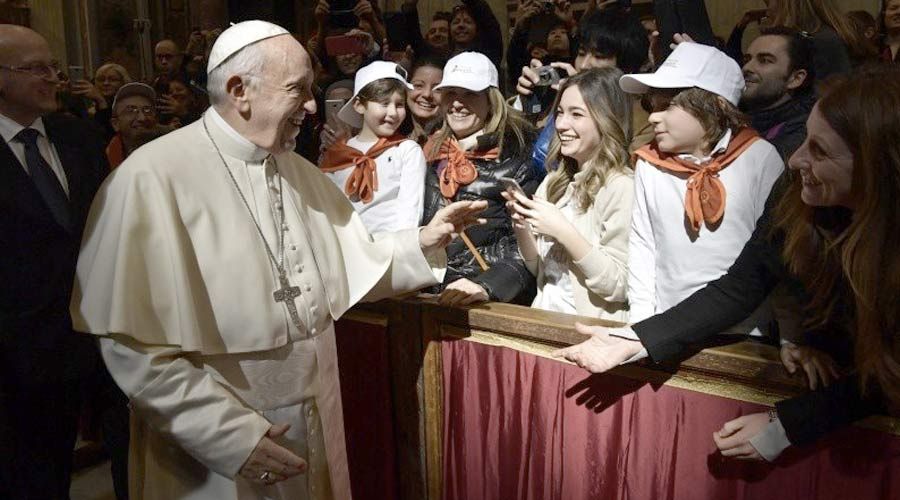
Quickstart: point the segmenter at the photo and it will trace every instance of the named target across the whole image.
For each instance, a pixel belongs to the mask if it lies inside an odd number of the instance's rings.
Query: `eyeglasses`
[[[58,63],[54,61],[49,63],[35,63],[23,66],[14,66],[0,65],[0,69],[4,69],[15,72],[26,73],[38,78],[47,79],[58,78],[60,72]]]
[[[118,114],[121,116],[127,115],[131,116],[136,115],[140,112],[141,113],[148,117],[156,115],[156,109],[152,106],[144,106],[142,107],[131,105],[124,107]]]

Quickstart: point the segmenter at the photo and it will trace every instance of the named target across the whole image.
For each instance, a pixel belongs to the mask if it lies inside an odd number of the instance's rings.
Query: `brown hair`
[[[791,27],[812,34],[816,33],[824,27],[829,27],[833,29],[848,47],[851,56],[857,59],[863,59],[873,56],[871,46],[856,28],[850,18],[844,15],[832,0],[778,0],[773,3],[773,25],[781,25]]]
[[[589,114],[600,135],[600,143],[589,163],[580,167],[586,173],[577,180],[575,187],[575,197],[578,209],[583,213],[594,203],[597,193],[609,177],[616,174],[630,175],[630,163],[628,147],[631,140],[632,100],[621,88],[618,82],[623,73],[617,67],[593,69],[581,72],[567,79],[560,87],[553,109],[557,108],[562,95],[567,89],[575,87],[581,92]],[[551,165],[559,161],[559,166],[547,176],[546,199],[554,204],[561,198],[579,170],[576,160],[562,155],[560,149],[561,145],[558,136],[554,134],[549,147],[546,164]]]
[[[803,280],[811,296],[809,326],[851,320],[855,330],[855,361],[863,391],[875,380],[889,402],[900,403],[900,353],[898,339],[900,332],[900,255],[896,252],[900,245],[900,151],[900,122],[895,113],[900,107],[900,69],[888,67],[867,69],[860,75],[837,82],[827,90],[817,105],[817,110],[848,146],[853,155],[853,167],[851,193],[856,205],[853,211],[837,207],[811,207],[802,203],[800,179],[794,179],[776,210],[776,227],[785,233],[783,256],[790,269]]]
[[[393,78],[381,78],[370,83],[363,87],[357,94],[356,98],[363,104],[372,101],[380,103],[387,102],[395,93],[399,93],[405,100],[407,89],[406,85],[402,82]]]
[[[702,149],[707,150],[715,145],[724,135],[728,129],[735,133],[740,129],[748,125],[749,120],[739,109],[724,98],[707,90],[694,87],[678,91],[671,100],[671,104],[678,106],[698,120],[705,132],[704,140],[705,144]]]

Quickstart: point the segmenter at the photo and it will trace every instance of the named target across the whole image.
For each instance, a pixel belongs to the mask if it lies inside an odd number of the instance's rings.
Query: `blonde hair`
[[[517,146],[515,151],[520,152],[525,148],[527,142],[533,131],[532,125],[516,110],[509,105],[496,87],[490,87],[485,90],[489,99],[490,111],[483,130],[485,134],[497,133],[497,143],[499,150],[499,158],[505,158],[504,150],[508,140],[514,138]],[[430,155],[439,150],[444,141],[448,139],[453,133],[445,119],[444,123],[437,133],[437,138],[434,142],[433,151],[425,151],[426,155]]]
[[[134,82],[127,70],[122,66],[118,64],[114,63],[108,63],[101,66],[95,71],[94,78],[95,81],[101,73],[111,70],[119,74],[123,81],[123,85],[129,83]]]
[[[599,190],[612,175],[630,175],[630,163],[628,149],[632,135],[632,100],[620,87],[618,82],[623,73],[618,68],[610,67],[584,71],[566,80],[559,89],[554,106],[558,107],[562,96],[569,88],[577,88],[581,93],[590,116],[600,134],[600,143],[591,158],[580,167],[586,173],[575,182],[575,199],[579,210],[584,213],[591,207]],[[560,166],[548,175],[546,191],[548,201],[555,203],[561,198],[579,170],[579,166],[575,160],[562,154],[558,135],[553,135],[545,164],[550,165],[558,162]]]

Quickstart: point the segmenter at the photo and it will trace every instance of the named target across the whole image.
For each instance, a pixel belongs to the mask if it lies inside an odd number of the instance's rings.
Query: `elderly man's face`
[[[116,107],[111,122],[114,129],[127,141],[131,142],[139,136],[148,134],[153,132],[157,125],[157,114],[154,102],[143,96],[129,96],[116,102]]]
[[[307,113],[316,113],[316,106],[311,89],[312,81],[314,76],[308,54],[293,37],[285,35],[266,40],[267,57],[264,74],[260,76],[258,83],[250,92],[249,101],[251,112],[249,122],[249,139],[260,147],[276,154],[294,149],[301,124]]]
[[[59,82],[56,66],[48,44],[45,39],[35,32],[25,28],[15,26],[2,29],[0,33],[0,105],[5,114],[17,120],[22,119],[30,122],[38,117],[55,111],[57,106],[56,98],[57,86]]]

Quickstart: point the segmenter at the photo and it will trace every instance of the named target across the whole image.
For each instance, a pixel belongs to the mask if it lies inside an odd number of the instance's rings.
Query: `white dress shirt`
[[[48,164],[60,182],[64,191],[68,196],[69,190],[66,176],[55,147],[49,142],[43,121],[41,117],[37,118],[29,127],[24,126],[0,113],[0,135],[12,151],[25,171],[30,175],[26,161],[24,144],[15,137],[25,128],[32,128],[39,132],[37,143],[39,151],[43,158]]]
[[[418,227],[423,213],[426,164],[423,150],[415,141],[407,140],[383,152],[375,159],[378,184],[370,203],[350,200],[369,232],[394,231]],[[340,170],[324,174],[343,192],[347,180],[355,168],[350,167]],[[347,145],[363,153],[367,152],[377,141],[362,141],[356,136],[347,140]]]

